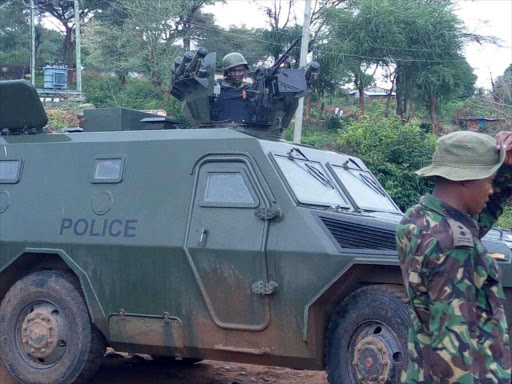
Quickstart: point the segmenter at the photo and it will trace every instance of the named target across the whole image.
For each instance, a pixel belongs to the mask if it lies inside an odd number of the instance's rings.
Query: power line
[[[337,57],[345,57],[372,60],[402,62],[429,62],[433,63],[452,62],[464,62],[466,59],[414,59],[400,58],[380,57],[356,54],[343,53],[324,50],[322,49],[313,49],[312,52],[330,55]],[[189,22],[188,24],[202,30],[207,31],[227,34],[244,39],[260,42],[268,45],[281,46],[283,44],[251,36],[239,34],[231,31],[217,28],[213,28],[196,23]],[[368,47],[386,50],[428,52],[450,52],[448,51],[423,48],[415,48],[389,47],[368,45]],[[133,7],[129,6],[125,3],[121,7],[113,1],[107,0],[107,1],[113,8],[124,11],[126,10],[130,10],[153,17],[162,17],[160,15]],[[192,14],[191,12],[181,11],[183,12]],[[244,0],[236,0],[239,1],[246,1]]]
[[[187,24],[203,30],[229,34],[239,37],[272,45],[281,45],[281,44],[245,35],[243,35],[217,28],[212,28],[198,23],[188,22]],[[448,50],[444,50],[424,48],[414,48],[398,47],[367,45],[367,47],[388,50],[419,52],[438,52],[436,53],[452,52]],[[153,17],[162,17],[160,15],[123,4],[121,7]],[[464,60],[429,60],[427,59],[423,60],[417,59],[416,61],[427,62],[462,61]],[[382,60],[386,60],[386,58],[344,54],[346,56],[350,56],[364,58],[372,58]],[[106,0],[112,7],[120,10],[124,10],[117,5],[113,0]],[[195,15],[197,14],[194,13],[183,10],[179,12]],[[285,32],[277,31],[273,31],[279,34],[285,35]],[[399,59],[402,61],[415,61],[412,59]],[[316,50],[317,52],[326,53],[326,51]],[[332,51],[328,54],[334,54]],[[236,0],[239,1],[246,1],[244,0]]]
[[[312,49],[312,52],[322,53],[331,55],[336,56],[378,60],[382,61],[389,60],[399,62],[463,62],[466,60],[458,59],[446,59],[442,60],[438,59],[437,60],[421,59],[399,59],[387,57],[378,57],[361,55],[351,54],[345,54],[341,53],[317,49]],[[282,44],[273,42],[260,39],[255,37],[237,34],[232,32],[228,31],[205,27],[194,23],[189,23],[200,29],[222,33],[229,34],[243,38],[268,44],[280,46]],[[299,48],[295,48],[296,51]]]

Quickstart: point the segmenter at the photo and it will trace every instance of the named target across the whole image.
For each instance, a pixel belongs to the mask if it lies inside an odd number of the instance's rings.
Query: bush
[[[341,119],[335,116],[329,116],[326,120],[326,125],[327,129],[331,131],[335,131],[342,128],[342,123]]]
[[[432,180],[418,177],[414,172],[420,168],[430,163],[435,147],[436,136],[430,134],[426,134],[420,130],[418,122],[403,123],[398,116],[384,118],[379,114],[364,115],[357,121],[353,121],[343,130],[338,131],[337,146],[343,152],[361,158],[402,210],[406,209],[410,206],[417,203],[421,195],[430,192],[433,184]]]
[[[496,226],[501,228],[505,228],[509,230],[512,230],[512,208],[510,205],[506,205],[502,215],[500,217],[496,224]]]
[[[302,137],[301,144],[309,145],[310,146],[321,149],[327,149],[331,150],[334,149],[333,143],[335,143],[337,137],[337,133],[335,132],[322,131],[308,127],[304,127],[302,131]],[[293,124],[283,132],[283,136],[285,140],[289,141],[293,140],[294,129]]]

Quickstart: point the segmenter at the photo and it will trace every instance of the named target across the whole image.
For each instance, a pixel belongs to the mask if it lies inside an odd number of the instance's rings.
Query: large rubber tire
[[[407,342],[410,319],[406,296],[402,287],[394,285],[373,285],[358,289],[343,301],[331,318],[326,337],[325,365],[329,384],[399,384],[401,372],[407,366]]]
[[[76,384],[88,382],[99,368],[106,346],[104,337],[91,322],[83,295],[78,281],[74,275],[64,271],[41,271],[29,275],[19,280],[7,293],[0,307],[0,353],[10,373],[18,382],[26,384]]]

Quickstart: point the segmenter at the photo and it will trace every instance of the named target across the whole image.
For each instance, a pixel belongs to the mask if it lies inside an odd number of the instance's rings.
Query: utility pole
[[[309,43],[309,38],[311,15],[311,0],[305,0],[305,6],[302,37],[301,45],[300,62],[300,67],[305,67],[306,65],[307,56]],[[300,144],[301,142],[302,128],[303,120],[304,98],[300,98],[298,107],[295,116],[295,125],[293,142]]]
[[[77,88],[80,93],[82,92],[82,87],[81,64],[81,46],[80,25],[79,4],[79,0],[74,0],[75,27],[76,37],[75,35],[76,63]]]
[[[30,9],[31,31],[31,59],[30,64],[31,78],[31,82],[35,87],[35,54],[36,56],[35,47],[35,25],[34,4],[34,0],[30,0]]]

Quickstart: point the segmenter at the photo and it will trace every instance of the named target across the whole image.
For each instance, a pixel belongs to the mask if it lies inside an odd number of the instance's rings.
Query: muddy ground
[[[290,369],[223,362],[204,361],[191,366],[178,366],[153,360],[148,356],[127,356],[109,352],[105,357],[101,368],[90,384],[201,384],[328,384],[325,372],[292,370]],[[4,366],[0,362],[0,384],[16,384],[10,376]]]

